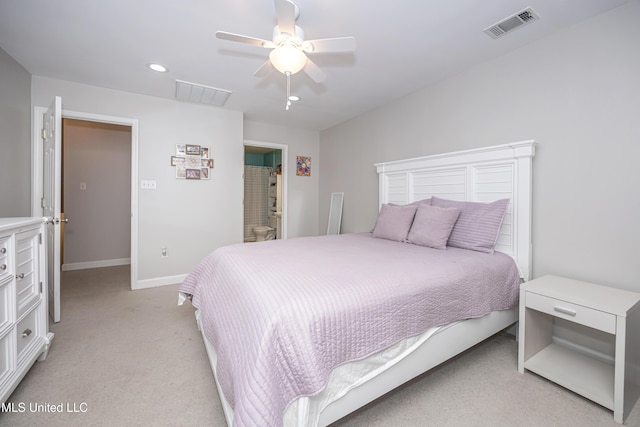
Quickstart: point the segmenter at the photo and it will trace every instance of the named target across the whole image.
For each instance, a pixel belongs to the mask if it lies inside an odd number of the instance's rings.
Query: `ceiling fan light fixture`
[[[300,71],[305,65],[307,61],[306,55],[298,48],[290,44],[285,44],[275,48],[270,52],[269,57],[274,67],[283,74],[289,73],[294,74]]]

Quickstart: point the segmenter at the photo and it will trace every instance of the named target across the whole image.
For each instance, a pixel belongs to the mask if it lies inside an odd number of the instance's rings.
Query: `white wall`
[[[30,216],[30,166],[31,162],[30,125],[31,114],[30,109],[30,85],[31,75],[18,63],[4,51],[0,48],[0,169],[2,176],[0,183],[0,217]]]
[[[63,269],[88,268],[99,266],[127,264],[130,257],[131,193],[131,127],[104,123],[66,119],[63,122],[63,212],[70,221],[64,227],[64,252]]]
[[[318,220],[318,197],[320,177],[319,132],[278,126],[255,122],[245,121],[244,126],[244,136],[245,140],[283,144],[288,145],[288,159],[282,161],[287,163],[287,183],[288,187],[287,210],[287,238],[319,235]],[[310,176],[296,176],[296,156],[311,157],[312,165]]]
[[[378,206],[377,177],[373,163],[530,139],[539,143],[534,161],[533,229],[533,265],[535,277],[548,273],[560,274],[633,290],[640,291],[637,256],[640,239],[640,201],[638,160],[640,156],[640,50],[640,2],[636,1],[529,45],[328,130],[320,133],[322,176],[320,184],[320,224],[326,223],[330,191],[345,191],[342,231],[368,231],[374,225]]]

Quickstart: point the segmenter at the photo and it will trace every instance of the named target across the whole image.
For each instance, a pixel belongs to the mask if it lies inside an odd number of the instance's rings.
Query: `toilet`
[[[268,226],[257,226],[253,228],[253,231],[256,236],[256,242],[264,241],[266,240],[270,240],[268,236],[271,231],[274,229]],[[272,236],[271,239],[273,238]]]

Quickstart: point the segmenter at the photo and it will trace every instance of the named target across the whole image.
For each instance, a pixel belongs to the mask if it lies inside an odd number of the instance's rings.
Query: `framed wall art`
[[[297,156],[296,173],[297,176],[310,176],[311,160],[311,158],[306,156]]]
[[[210,179],[211,174],[209,170],[214,168],[214,160],[209,157],[209,147],[204,147],[199,145],[185,144],[176,144],[176,154],[171,156],[171,166],[175,167],[175,177],[178,179],[199,180],[204,179]]]

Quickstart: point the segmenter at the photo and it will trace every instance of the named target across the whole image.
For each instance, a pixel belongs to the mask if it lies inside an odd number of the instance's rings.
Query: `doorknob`
[[[45,224],[54,224],[67,223],[69,222],[69,218],[62,218],[64,219],[59,218],[55,218],[47,217]]]

